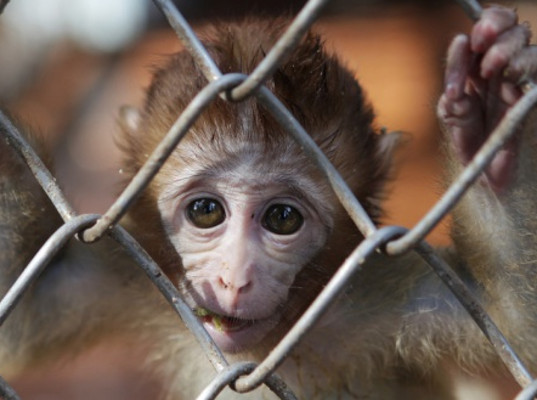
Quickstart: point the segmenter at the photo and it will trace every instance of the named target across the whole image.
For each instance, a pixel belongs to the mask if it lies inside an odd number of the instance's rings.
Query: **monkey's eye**
[[[289,235],[298,231],[303,224],[303,217],[297,209],[289,205],[281,204],[274,204],[269,207],[265,213],[262,220],[262,226],[270,232],[280,235]]]
[[[200,198],[189,203],[186,209],[186,214],[191,223],[197,227],[203,229],[211,228],[220,224],[225,220],[225,212],[223,206],[216,200],[209,198]]]

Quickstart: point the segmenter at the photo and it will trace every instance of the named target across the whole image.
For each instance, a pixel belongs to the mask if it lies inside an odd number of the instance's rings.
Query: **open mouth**
[[[224,352],[235,353],[246,350],[260,341],[276,326],[279,320],[279,314],[274,314],[267,318],[261,319],[243,319],[235,317],[218,314],[208,309],[199,306],[194,308],[194,312],[203,324],[204,327],[212,338],[217,346]]]
[[[194,311],[197,316],[205,323],[211,324],[217,331],[222,332],[235,332],[249,327],[255,324],[257,320],[250,320],[240,319],[235,317],[231,317],[217,314],[207,309],[201,307],[197,307]]]

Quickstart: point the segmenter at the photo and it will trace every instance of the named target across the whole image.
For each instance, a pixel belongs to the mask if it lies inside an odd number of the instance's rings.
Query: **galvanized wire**
[[[222,353],[193,311],[185,302],[177,289],[154,261],[131,235],[120,226],[116,226],[110,230],[109,234],[115,240],[126,250],[135,262],[139,265],[165,298],[179,315],[186,326],[199,342],[202,349],[213,366],[219,373],[215,379],[198,398],[214,398],[227,384],[231,384],[239,376],[251,371],[255,364],[235,364],[230,366]],[[282,379],[271,372],[261,384],[264,384],[283,400],[295,400],[295,396]]]
[[[473,22],[477,21],[481,18],[483,11],[482,7],[477,0],[455,0],[462,8],[468,16]],[[518,83],[520,88],[525,92],[526,92],[535,87],[536,85],[535,81],[529,77],[523,77],[521,81]]]
[[[13,388],[1,377],[0,378],[0,397],[4,400],[21,400],[20,398]]]
[[[191,126],[203,111],[216,96],[238,85],[238,80],[234,85],[232,75],[223,80],[223,76],[210,57],[208,53],[184,18],[170,0],[155,0],[186,47],[191,53],[208,80],[211,81],[194,99],[180,116],[161,143],[119,197],[93,228],[87,230],[82,236],[85,241],[92,242],[103,235],[107,228],[117,223],[126,212],[129,206],[148,184]],[[293,133],[293,137],[306,146],[311,154],[315,153],[315,160],[327,174],[337,194],[344,203],[345,207],[364,235],[372,233],[375,229],[371,220],[336,170],[290,113],[282,106],[274,106],[269,109],[278,108],[283,111],[274,111],[280,116],[280,121]],[[278,62],[290,52],[298,43],[305,30],[313,23],[313,17],[319,13],[324,1],[310,0],[301,13],[297,23],[293,23],[285,34],[286,41],[293,40],[284,46],[282,39],[269,53],[273,60]],[[261,62],[256,80],[265,80],[269,72],[273,73],[277,65],[269,69]],[[271,93],[263,90],[260,99],[266,98],[265,102],[280,103]],[[257,84],[248,84],[249,90],[256,90]]]
[[[518,394],[514,400],[535,400],[536,397],[537,399],[537,379],[527,386]]]
[[[242,100],[251,95],[269,78],[273,75],[279,65],[284,62],[296,47],[303,36],[319,16],[323,8],[328,2],[328,0],[310,0],[304,6],[297,16],[293,20],[291,24],[264,58],[250,75],[246,81],[236,88],[231,91],[230,98],[236,101]]]
[[[98,217],[97,215],[80,215],[71,219],[64,224],[53,234],[49,238],[32,259],[0,301],[0,326],[2,324],[19,301],[25,292],[47,266],[53,258],[66,244],[75,234],[96,221]]]
[[[227,367],[228,363],[220,350],[214,342],[192,310],[185,302],[177,289],[137,241],[126,231],[120,226],[116,226],[110,230],[109,235],[116,241],[127,251],[132,258],[143,270],[149,278],[179,315],[186,326],[195,336],[204,352],[215,369],[220,371]]]
[[[351,278],[374,251],[384,249],[389,256],[415,249],[465,307],[492,344],[513,375],[522,386],[529,385],[516,399],[523,400],[534,396],[537,385],[512,348],[468,288],[443,260],[422,239],[449,211],[475,181],[496,153],[514,133],[517,127],[537,101],[537,89],[533,88],[512,108],[475,157],[441,199],[421,221],[410,230],[393,226],[377,229],[363,208],[334,167],[292,115],[263,84],[292,51],[326,4],[327,0],[310,0],[305,6],[267,56],[249,76],[238,74],[223,75],[180,12],[168,0],[154,0],[202,70],[209,84],[197,95],[178,118],[166,136],[116,201],[103,216],[91,215],[76,216],[50,173],[8,118],[0,111],[0,123],[8,140],[24,159],[66,222],[46,242],[0,302],[0,324],[4,321],[27,289],[58,251],[77,233],[83,232],[84,241],[93,242],[107,233],[122,246],[145,272],[197,339],[218,374],[197,399],[213,399],[228,385],[238,392],[247,392],[265,383],[281,399],[292,399],[296,398],[275,372],[289,354],[322,316]],[[134,200],[149,183],[196,120],[216,97],[225,94],[229,100],[238,101],[253,95],[280,124],[284,127],[324,173],[343,206],[365,238],[346,260],[311,305],[281,341],[259,365],[251,363],[230,364],[171,282],[137,242],[122,228],[116,225]],[[479,4],[472,0],[459,0],[471,18],[478,19],[482,11]],[[19,399],[13,390],[0,377],[0,393],[7,399]]]
[[[515,133],[527,114],[537,103],[537,88],[534,87],[521,98],[506,114],[500,123],[459,176],[425,216],[414,226],[409,233],[397,240],[388,244],[386,253],[393,255],[404,253],[414,246],[426,236],[450,211],[481,174],[496,154]]]
[[[9,2],[9,0],[1,0],[0,3],[0,15],[2,14],[5,8]]]
[[[283,362],[292,350],[322,316],[346,285],[351,278],[361,267],[366,260],[373,252],[401,234],[403,230],[398,227],[391,226],[379,229],[365,239],[349,256],[326,285],[311,305],[304,313],[286,335],[276,346],[256,369],[250,375],[237,379],[235,386],[238,391],[245,391],[250,390],[260,385],[268,375],[272,374]]]
[[[31,170],[38,182],[51,200],[64,221],[70,220],[75,214],[74,210],[67,201],[61,190],[57,184],[55,179],[42,161],[17,128],[7,116],[0,110],[0,132],[4,135],[8,142],[25,161]]]
[[[209,54],[192,29],[180,12],[177,9],[171,1],[165,0],[154,0],[155,5],[164,13],[170,25],[176,32],[180,40],[192,56],[208,81],[212,81],[222,76],[221,72],[214,62]]]
[[[112,205],[93,227],[84,232],[82,236],[85,242],[93,242],[104,234],[109,227],[115,225],[125,214],[130,206],[157,173],[166,160],[206,107],[221,93],[243,81],[246,76],[239,74],[230,74],[211,82],[198,93],[181,114],[160,143],[156,148],[142,167]]]
[[[463,9],[468,16],[471,20],[476,21],[480,19],[482,12],[483,11],[481,6],[477,0],[455,0]]]
[[[444,284],[448,287],[474,320],[490,342],[505,365],[518,383],[523,387],[530,383],[533,379],[528,369],[523,363],[502,333],[480,303],[462,280],[443,259],[439,257],[431,246],[422,240],[414,249],[420,255],[439,277]]]
[[[251,95],[273,74],[278,67],[290,54],[298,44],[301,38],[316,20],[328,0],[309,0],[294,19],[286,31],[256,68],[248,77],[246,81],[230,92],[229,98],[238,101],[242,100]],[[163,13],[185,47],[190,53],[206,78],[210,81],[217,79],[223,75],[214,62],[185,19],[170,0],[154,0],[154,2]]]
[[[278,123],[301,145],[304,151],[325,175],[339,200],[355,224],[362,233],[366,237],[375,233],[377,229],[365,210],[339,173],[309,135],[289,111],[272,92],[265,87],[260,87],[257,91],[256,97],[261,104],[267,109]]]
[[[256,365],[255,363],[247,362],[237,362],[223,370],[214,378],[198,396],[195,400],[211,400],[216,399],[219,393],[229,385],[233,389],[235,390],[235,382],[238,377],[250,373],[255,369]],[[297,399],[293,392],[289,389],[283,380],[274,374],[267,377],[264,383],[281,399],[286,400],[295,400]]]

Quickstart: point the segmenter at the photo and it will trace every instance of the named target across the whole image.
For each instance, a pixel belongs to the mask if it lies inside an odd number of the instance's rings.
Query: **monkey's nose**
[[[249,281],[237,283],[232,281],[233,280],[228,280],[221,276],[218,279],[218,284],[222,289],[227,290],[234,292],[237,292],[238,294],[247,292],[251,287],[253,282]]]

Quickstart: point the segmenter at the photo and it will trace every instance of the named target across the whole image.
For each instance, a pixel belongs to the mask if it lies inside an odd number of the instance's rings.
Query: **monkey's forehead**
[[[265,134],[257,136],[255,128],[251,128],[252,134],[226,134],[226,132],[216,132],[215,137],[209,137],[205,131],[200,134],[200,130],[193,129],[185,139],[175,150],[170,158],[170,167],[185,170],[190,170],[194,173],[202,172],[206,175],[211,173],[230,176],[236,174],[243,176],[250,174],[258,174],[261,181],[265,176],[270,175],[272,180],[272,176],[279,173],[286,174],[295,174],[299,172],[303,175],[315,175],[316,179],[320,181],[319,170],[313,166],[309,158],[300,147],[289,135],[281,137],[280,140],[264,140]],[[215,131],[222,129],[216,126]]]
[[[227,163],[225,159],[206,164],[199,163],[195,164],[189,163],[180,168],[166,170],[166,179],[171,179],[175,184],[171,190],[184,191],[193,186],[232,187],[240,188],[241,187],[260,192],[277,189],[292,193],[297,197],[307,197],[309,193],[314,193],[326,188],[324,184],[320,182],[317,175],[308,174],[301,170],[295,165],[267,158],[266,162],[243,160],[243,162]]]

